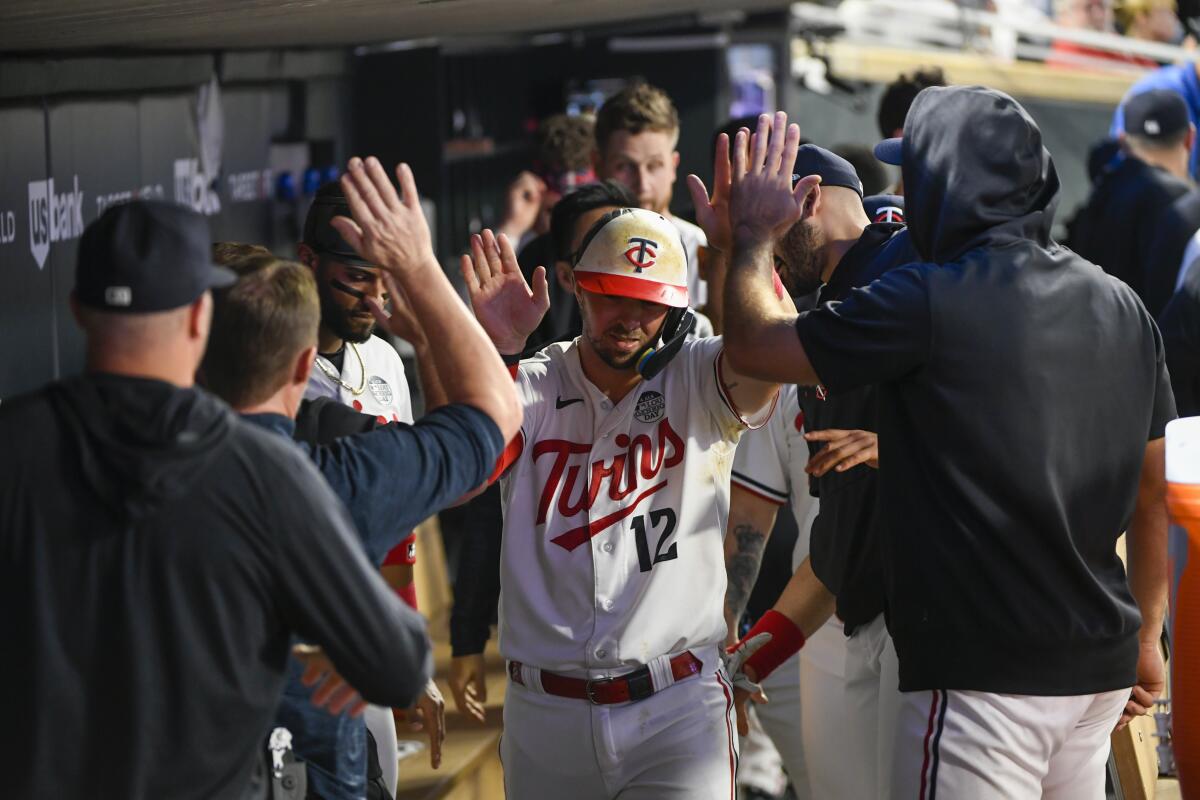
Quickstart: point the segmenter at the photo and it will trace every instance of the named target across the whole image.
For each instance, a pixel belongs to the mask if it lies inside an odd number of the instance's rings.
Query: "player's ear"
[[[293,371],[291,381],[293,385],[306,385],[308,381],[312,367],[315,361],[317,347],[314,345],[302,350],[294,362]]]
[[[575,284],[573,271],[567,262],[561,260],[556,262],[554,268],[556,278],[561,288],[565,291],[573,294],[575,289]]]
[[[801,219],[809,219],[821,211],[823,195],[822,195],[820,184],[818,184],[811,189],[805,199]]]
[[[300,243],[297,250],[299,261],[308,267],[315,273],[319,264],[319,259],[315,251],[308,244]]]

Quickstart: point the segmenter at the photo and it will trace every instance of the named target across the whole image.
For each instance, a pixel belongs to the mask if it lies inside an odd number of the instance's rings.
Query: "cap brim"
[[[230,269],[216,264],[211,264],[207,280],[208,288],[224,288],[232,285],[237,282],[238,278],[237,273]]]
[[[884,163],[896,166],[902,166],[902,138],[898,137],[883,140],[874,147],[874,154],[877,159]]]
[[[616,275],[576,270],[574,278],[581,288],[597,294],[624,297],[681,308],[688,306],[688,292],[687,288],[629,276]]]

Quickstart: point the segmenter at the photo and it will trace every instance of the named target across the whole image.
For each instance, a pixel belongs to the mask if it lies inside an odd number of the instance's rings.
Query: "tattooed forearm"
[[[748,524],[738,524],[732,529],[735,545],[735,552],[726,559],[727,578],[726,609],[731,618],[736,622],[744,612],[760,569],[766,538],[763,532]]]

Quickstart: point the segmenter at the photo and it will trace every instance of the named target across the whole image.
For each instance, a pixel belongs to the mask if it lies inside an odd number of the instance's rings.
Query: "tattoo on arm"
[[[760,569],[766,538],[763,532],[748,524],[737,524],[731,533],[735,538],[736,551],[726,562],[728,586],[726,596],[726,607],[734,620],[740,619],[744,612]]]

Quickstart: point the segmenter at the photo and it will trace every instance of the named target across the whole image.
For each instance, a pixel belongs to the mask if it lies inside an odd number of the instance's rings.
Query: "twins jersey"
[[[413,417],[410,394],[403,363],[395,349],[387,341],[372,335],[366,342],[354,345],[358,353],[357,358],[350,344],[346,344],[340,376],[345,385],[355,388],[363,385],[363,391],[357,395],[340,385],[326,373],[325,368],[332,372],[337,371],[331,362],[319,355],[310,375],[304,398],[330,397],[363,413],[376,415],[382,423],[396,422],[413,423]]]
[[[808,556],[812,525],[819,509],[819,502],[810,494],[805,469],[810,456],[808,444],[804,438],[804,417],[799,405],[797,386],[791,384],[781,387],[777,411],[766,424],[744,436],[737,449],[731,481],[739,487],[780,507],[789,502],[800,532],[793,555],[793,571]]]
[[[760,425],[771,414],[771,406],[744,420],[732,405],[721,378],[723,341],[719,337],[688,341],[660,374],[639,384],[615,405],[583,375],[577,342],[552,344],[519,366],[516,384],[525,411],[519,453],[502,481],[504,524],[501,566],[500,649],[505,659],[556,672],[596,678],[626,672],[658,657],[721,644],[726,631],[722,613],[726,581],[723,547],[735,446],[744,428]]]

